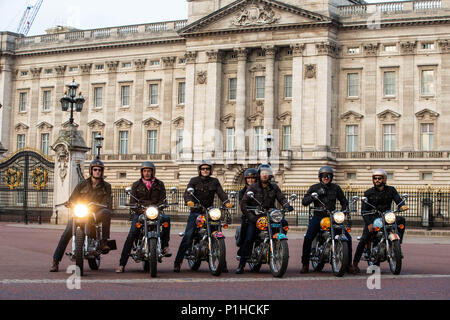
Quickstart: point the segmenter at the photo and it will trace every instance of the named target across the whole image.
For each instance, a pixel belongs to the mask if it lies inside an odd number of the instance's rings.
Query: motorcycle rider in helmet
[[[99,207],[96,211],[96,220],[102,222],[102,237],[99,248],[104,254],[108,253],[110,249],[107,243],[110,233],[110,226],[112,210],[112,198],[111,185],[104,180],[104,164],[100,159],[96,159],[90,162],[89,170],[90,176],[77,185],[65,205],[68,207],[71,203],[75,203],[80,201],[86,203],[93,202],[104,205],[108,208]],[[61,237],[53,256],[53,261],[50,272],[57,272],[59,267],[59,263],[62,259],[65,250],[72,236],[73,226],[72,227],[73,221],[70,217],[66,227]]]
[[[374,186],[364,192],[364,197],[367,197],[369,203],[376,207],[378,211],[383,212],[391,209],[392,201],[393,201],[398,205],[402,200],[396,189],[394,187],[386,185],[387,179],[387,174],[385,170],[381,169],[375,169],[372,173],[372,181]],[[364,248],[369,239],[371,234],[374,230],[373,223],[376,217],[373,215],[364,215],[363,217],[365,224],[363,232],[354,255],[353,266],[356,272],[360,272],[358,265],[364,250]],[[366,213],[372,210],[372,207],[363,202],[361,209],[361,214]],[[405,226],[405,218],[396,214],[396,224]],[[399,228],[400,243],[402,243],[405,228]],[[402,205],[402,211],[406,210],[407,206]]]
[[[156,178],[156,169],[154,164],[150,161],[146,161],[141,164],[141,179],[140,179],[133,183],[131,192],[133,196],[140,200],[144,206],[156,205],[157,206],[161,205],[166,199],[166,190],[163,182]],[[140,212],[134,212],[129,233],[125,242],[120,259],[119,266],[116,270],[117,273],[123,273],[126,265],[134,242],[141,232],[136,225],[138,222]],[[163,227],[161,233],[161,240],[162,254],[167,257],[171,257],[171,253],[169,249],[170,231],[170,217],[162,213],[161,214],[161,223]],[[136,200],[132,197],[130,197],[130,204],[136,203]]]
[[[261,203],[264,209],[270,209],[275,207],[275,203],[276,199],[289,213],[294,210],[276,183],[270,181],[273,177],[273,172],[271,166],[267,164],[263,164],[258,167],[257,174],[257,182],[248,187],[247,192],[251,191],[254,193],[254,197]],[[256,223],[259,217],[252,212],[248,210],[248,208],[257,206],[256,202],[245,193],[240,203],[241,209],[248,222],[246,234],[240,249],[240,262],[235,274],[240,274],[244,273],[244,268],[248,257],[251,253],[251,249],[256,233]],[[287,222],[284,218],[281,223],[283,227],[287,226]]]
[[[186,205],[190,207],[190,214],[187,220],[187,225],[174,262],[174,272],[180,272],[181,266],[187,250],[190,248],[194,231],[196,227],[196,219],[201,213],[201,208],[195,205],[195,200],[187,191],[187,189],[192,188],[194,189],[194,195],[206,209],[213,206],[215,194],[217,194],[220,200],[225,203],[226,208],[231,208],[232,205],[222,187],[218,179],[211,176],[213,172],[213,165],[210,161],[204,160],[198,165],[198,176],[191,178],[184,194],[184,198]],[[227,269],[225,265],[225,270],[221,272],[227,272]]]
[[[332,182],[334,175],[334,170],[329,166],[324,166],[319,169],[318,173],[319,183],[312,185],[308,190],[302,200],[302,206],[308,206],[314,202],[314,214],[309,223],[308,229],[304,239],[302,253],[302,268],[300,273],[308,273],[309,269],[310,255],[312,243],[314,239],[320,230],[320,222],[324,217],[328,217],[328,214],[320,207],[320,203],[312,198],[311,193],[317,193],[319,198],[326,206],[328,210],[333,211],[336,209],[336,199],[339,200],[342,210],[347,211],[349,203],[340,186]],[[351,265],[352,245],[352,239],[349,233],[345,230],[345,234],[348,239],[349,259],[348,273],[355,273]]]

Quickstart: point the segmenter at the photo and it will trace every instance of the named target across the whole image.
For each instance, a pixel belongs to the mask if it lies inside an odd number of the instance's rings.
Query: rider
[[[97,158],[90,163],[89,169],[90,177],[84,180],[77,185],[65,205],[68,207],[73,203],[80,201],[85,203],[94,202],[106,206],[106,208],[99,208],[96,212],[96,220],[102,222],[102,237],[99,249],[104,253],[108,253],[110,249],[107,243],[110,233],[110,226],[112,210],[112,198],[111,185],[105,181],[103,176],[104,170],[104,165],[102,161]],[[69,218],[66,228],[61,237],[53,256],[53,261],[50,272],[58,272],[59,263],[62,259],[65,250],[72,236],[73,224],[73,220]]]
[[[166,192],[164,183],[155,177],[156,171],[155,165],[151,161],[146,161],[141,164],[141,179],[140,179],[133,183],[131,192],[133,196],[140,200],[142,205],[146,206],[162,204],[166,199]],[[124,245],[121,256],[119,266],[116,270],[117,273],[123,273],[129,257],[134,241],[139,236],[140,232],[136,225],[138,221],[140,213],[135,211],[133,217],[130,230]],[[163,227],[161,233],[161,240],[162,254],[167,257],[171,257],[171,253],[169,249],[170,231],[170,217],[162,213],[161,214],[161,220]],[[136,203],[136,200],[132,197],[130,197],[130,204]]]
[[[251,190],[254,194],[254,198],[262,204],[263,209],[270,209],[275,207],[275,199],[289,212],[293,211],[294,209],[289,203],[276,183],[270,181],[273,177],[273,172],[271,166],[267,164],[263,164],[258,167],[257,174],[257,182],[249,186],[247,192]],[[255,201],[245,193],[240,203],[242,212],[244,213],[248,222],[248,225],[245,238],[240,250],[241,254],[240,262],[236,272],[238,274],[244,273],[244,268],[248,257],[251,253],[251,247],[256,234],[256,223],[259,217],[247,208],[254,206]],[[283,227],[287,226],[287,222],[284,218],[281,223]]]
[[[309,273],[309,268],[310,254],[312,243],[314,239],[320,230],[320,223],[323,218],[329,215],[320,206],[320,202],[311,197],[311,193],[317,193],[319,198],[326,206],[329,211],[334,211],[336,208],[336,198],[340,202],[343,212],[347,211],[349,203],[340,186],[332,182],[334,175],[334,170],[329,166],[324,166],[319,169],[318,173],[319,183],[313,185],[308,189],[302,201],[302,206],[308,206],[314,201],[314,214],[310,221],[307,232],[304,238],[302,254],[302,268],[300,273]],[[353,273],[354,271],[351,265],[352,245],[352,239],[349,233],[345,230],[345,234],[348,239],[349,261],[348,272]]]
[[[190,247],[192,240],[193,233],[196,227],[196,218],[202,213],[201,208],[195,205],[195,199],[186,190],[190,188],[194,188],[194,195],[200,202],[200,204],[206,208],[213,206],[215,193],[217,194],[221,201],[224,202],[227,208],[231,208],[232,206],[218,179],[211,176],[213,172],[213,165],[210,161],[204,160],[198,165],[198,176],[191,178],[184,194],[184,198],[186,205],[190,207],[190,214],[188,218],[184,236],[180,244],[174,263],[174,272],[180,272],[181,265],[186,252]],[[227,272],[226,267],[223,272]]]
[[[377,211],[384,212],[391,209],[392,201],[393,201],[398,205],[402,200],[396,189],[394,187],[386,185],[387,179],[387,174],[385,170],[381,169],[375,169],[372,173],[372,181],[374,186],[364,192],[364,197],[367,197],[369,203],[376,207]],[[369,239],[370,235],[374,230],[373,223],[376,217],[373,215],[363,215],[363,217],[365,224],[363,232],[354,255],[353,266],[356,272],[360,272],[358,265],[366,244]],[[400,243],[401,243],[404,235],[405,218],[396,214],[396,219],[397,225],[403,225],[403,228],[399,228]],[[362,214],[369,212],[373,209],[363,202],[361,210]],[[406,205],[401,208],[406,210]]]

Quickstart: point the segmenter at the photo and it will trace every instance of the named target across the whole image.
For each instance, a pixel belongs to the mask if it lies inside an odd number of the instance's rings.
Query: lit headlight
[[[270,214],[270,217],[272,221],[276,223],[280,223],[283,218],[283,215],[280,210],[272,210]]]
[[[74,213],[76,217],[80,218],[84,218],[88,213],[88,208],[87,206],[82,204],[79,204],[74,207]]]
[[[155,220],[158,216],[159,212],[157,208],[152,206],[148,208],[147,207],[146,214],[147,218],[151,220]]]
[[[215,221],[219,220],[221,217],[221,210],[217,208],[214,208],[210,210],[209,213],[210,218]]]
[[[340,224],[342,224],[344,222],[345,218],[345,214],[342,212],[337,212],[333,214],[333,218],[335,222],[335,223]]]
[[[393,224],[395,222],[396,218],[395,214],[392,212],[385,214],[385,219],[386,223],[391,224]]]

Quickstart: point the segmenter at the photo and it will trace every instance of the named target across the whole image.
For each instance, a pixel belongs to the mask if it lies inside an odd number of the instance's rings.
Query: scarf
[[[144,180],[142,177],[142,181],[146,186],[149,191],[151,187],[155,180],[155,178],[154,178],[151,180]]]

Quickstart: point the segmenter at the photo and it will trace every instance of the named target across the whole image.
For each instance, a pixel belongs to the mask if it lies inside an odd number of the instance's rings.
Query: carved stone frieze
[[[270,6],[266,4],[262,5],[255,1],[248,6],[241,8],[239,13],[235,16],[232,22],[232,25],[240,27],[255,26],[260,26],[272,24],[280,20],[280,15],[276,14],[276,13]]]
[[[317,67],[316,64],[306,64],[304,69],[305,79],[309,79],[316,78]]]

